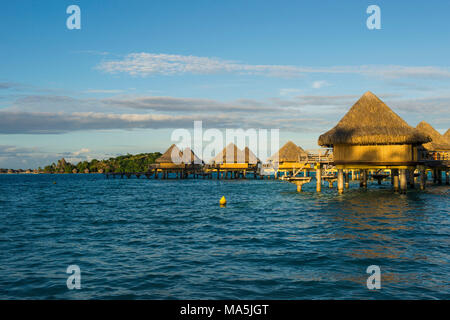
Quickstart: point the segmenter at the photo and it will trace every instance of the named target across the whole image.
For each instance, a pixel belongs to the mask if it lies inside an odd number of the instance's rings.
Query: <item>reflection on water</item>
[[[389,184],[370,184],[367,190],[359,189],[356,181],[342,196],[324,187],[321,194],[316,194],[314,184],[305,184],[303,193],[297,193],[293,184],[277,181],[224,181],[206,180],[160,181],[141,179],[105,179],[99,175],[67,175],[11,176],[1,175],[0,180],[0,298],[46,298],[81,299],[96,298],[153,299],[279,299],[368,298],[385,299],[450,298],[449,214],[450,200],[448,186],[433,186],[422,192],[414,190],[402,195],[391,192]],[[82,291],[67,291],[65,269],[71,264],[78,264],[82,271]],[[372,264],[380,266],[382,274],[382,289],[376,292],[366,289],[367,267]],[[227,199],[227,207],[220,207],[219,200],[224,195]]]

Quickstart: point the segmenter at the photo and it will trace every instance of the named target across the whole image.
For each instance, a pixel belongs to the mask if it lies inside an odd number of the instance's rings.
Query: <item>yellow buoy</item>
[[[220,200],[220,205],[223,205],[221,206],[226,205],[227,200],[226,199],[223,195],[222,198]]]

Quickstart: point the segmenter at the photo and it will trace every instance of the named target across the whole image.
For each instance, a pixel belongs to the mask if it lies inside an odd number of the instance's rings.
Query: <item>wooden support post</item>
[[[330,180],[328,180],[330,190],[332,187],[333,189],[333,182],[330,178]]]
[[[351,170],[351,179],[352,181],[355,180],[355,170]]]
[[[407,189],[407,176],[406,169],[401,169],[400,172],[400,178],[399,176],[400,184],[400,189],[401,193],[406,193]]]
[[[349,187],[349,170],[346,170],[344,175],[344,179],[345,187],[347,190]]]
[[[362,170],[360,173],[360,187],[366,188],[367,186],[367,170]]]
[[[437,169],[437,176],[438,174],[437,178],[438,184],[440,184],[441,186],[442,182],[442,171],[439,169]]]
[[[426,182],[426,169],[422,168],[420,171],[420,188],[421,190],[425,190]]]
[[[246,170],[244,170],[243,173],[243,178],[246,179]]]
[[[399,174],[398,169],[392,169],[391,172],[393,179],[393,187],[395,192],[398,192],[399,190]]]
[[[317,192],[321,192],[321,169],[322,165],[319,163],[315,165],[317,166],[316,170],[316,190]]]
[[[414,173],[415,170],[414,169],[410,169],[409,171],[408,169],[409,177],[408,175],[409,180],[408,183],[409,181],[409,186],[413,189],[415,188]]]
[[[449,185],[450,183],[450,172],[449,171],[445,171],[446,179],[446,185]]]
[[[302,192],[302,184],[301,183],[297,183],[297,192]]]
[[[338,187],[338,193],[342,194],[344,191],[344,178],[343,169],[338,169],[338,177],[337,181]]]

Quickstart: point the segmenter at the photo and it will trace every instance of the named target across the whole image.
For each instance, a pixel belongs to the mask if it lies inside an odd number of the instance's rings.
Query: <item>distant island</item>
[[[0,168],[0,174],[27,173],[36,173],[34,174],[43,173],[59,174],[66,173],[100,173],[117,172],[122,173],[143,172],[147,172],[151,164],[155,163],[155,160],[162,155],[159,151],[152,153],[144,153],[133,155],[129,154],[107,159],[101,160],[94,159],[90,161],[82,161],[75,165],[68,162],[63,158],[56,163],[53,163],[42,168],[40,167],[36,169],[8,169]]]

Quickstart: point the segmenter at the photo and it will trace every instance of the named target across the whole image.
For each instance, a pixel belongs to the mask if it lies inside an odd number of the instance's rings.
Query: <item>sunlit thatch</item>
[[[162,156],[156,159],[156,163],[177,163],[177,164],[182,162],[182,153],[179,149],[175,144],[172,144],[166,151]]]
[[[438,131],[434,129],[431,125],[424,121],[422,121],[417,125],[416,129],[420,131],[422,133],[429,136],[431,138],[431,142],[430,142],[423,144],[424,148],[431,151],[437,151],[446,150],[444,151],[450,150],[450,144]]]
[[[277,162],[300,162],[302,158],[303,158],[307,157],[307,153],[300,147],[295,144],[291,141],[289,141],[281,147],[279,151],[278,151],[269,158],[268,161]]]
[[[431,141],[431,139],[406,123],[402,118],[395,113],[382,101],[372,93],[368,91],[357,101],[335,127],[323,134],[319,137],[318,144],[322,146],[332,146],[337,144],[352,145],[379,145],[408,144],[417,145]]]

